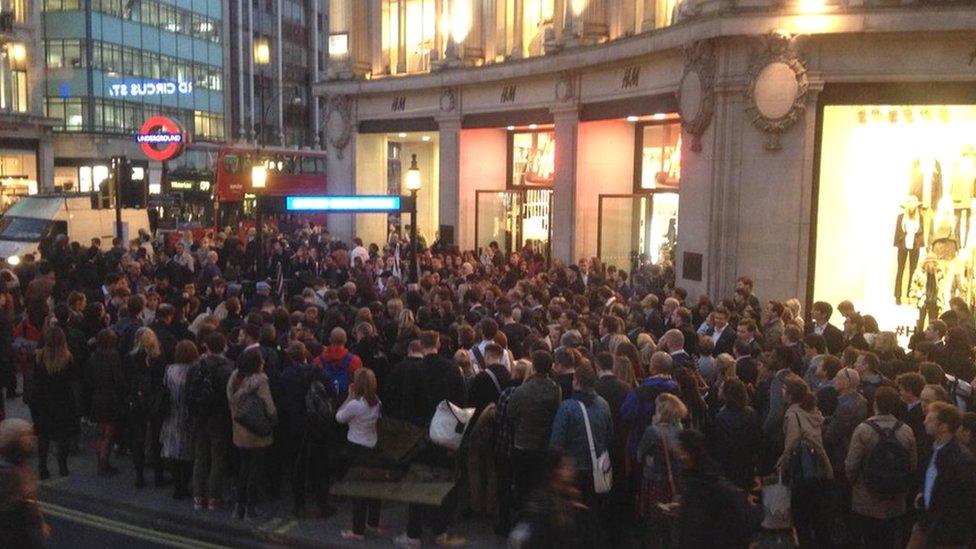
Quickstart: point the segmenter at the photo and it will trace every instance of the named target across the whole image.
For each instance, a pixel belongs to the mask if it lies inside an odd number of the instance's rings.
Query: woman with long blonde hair
[[[38,467],[40,479],[46,479],[50,477],[47,465],[47,458],[51,442],[57,442],[57,459],[59,467],[59,474],[63,477],[69,474],[67,463],[70,439],[80,431],[79,415],[76,409],[76,401],[71,387],[70,372],[73,367],[73,358],[68,348],[66,335],[60,327],[54,325],[45,330],[42,336],[42,346],[37,353],[27,401],[31,412],[38,441],[39,460]]]
[[[154,469],[154,478],[156,486],[162,486],[166,483],[163,473],[163,465],[161,457],[160,434],[165,413],[163,404],[165,400],[163,380],[166,365],[158,338],[151,328],[143,327],[135,331],[132,351],[123,358],[123,375],[127,386],[128,441],[132,454],[136,475],[135,487],[140,488],[146,485],[144,478],[144,468],[146,460],[145,450],[147,438],[150,446],[149,460]]]

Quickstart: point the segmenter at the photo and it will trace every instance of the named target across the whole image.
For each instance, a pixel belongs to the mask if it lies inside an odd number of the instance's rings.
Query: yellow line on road
[[[209,543],[137,526],[45,502],[39,502],[39,506],[46,514],[95,528],[116,533],[166,546],[199,549],[227,549],[223,546]]]

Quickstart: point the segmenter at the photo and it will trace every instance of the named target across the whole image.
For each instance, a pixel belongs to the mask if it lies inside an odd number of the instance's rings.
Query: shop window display
[[[976,193],[976,105],[903,105],[835,106],[824,108],[817,215],[814,299],[835,303],[850,298],[859,309],[874,314],[882,324],[880,329],[896,331],[903,339],[947,309],[952,298],[961,298],[972,307],[976,302],[976,286],[973,275],[976,264],[976,233],[971,214]]]
[[[512,161],[512,185],[516,187],[527,186],[551,186],[554,180],[554,152],[555,142],[554,131],[530,131],[528,132],[516,132],[511,135]]]

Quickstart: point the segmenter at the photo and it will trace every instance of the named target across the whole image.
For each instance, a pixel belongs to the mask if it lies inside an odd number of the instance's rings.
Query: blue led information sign
[[[193,83],[185,81],[174,82],[172,81],[150,80],[144,81],[126,81],[109,84],[109,95],[112,97],[132,97],[166,95],[187,95],[193,93]]]
[[[401,196],[288,196],[286,200],[286,211],[341,212],[351,213],[360,212],[390,212],[401,211]]]

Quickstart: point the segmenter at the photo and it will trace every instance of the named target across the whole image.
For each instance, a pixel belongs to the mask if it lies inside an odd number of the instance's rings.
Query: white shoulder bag
[[[603,494],[607,493],[611,490],[613,478],[612,467],[608,451],[606,449],[598,458],[595,451],[595,446],[590,423],[585,405],[581,402],[578,402],[583,414],[593,469],[594,489],[596,494]]]

